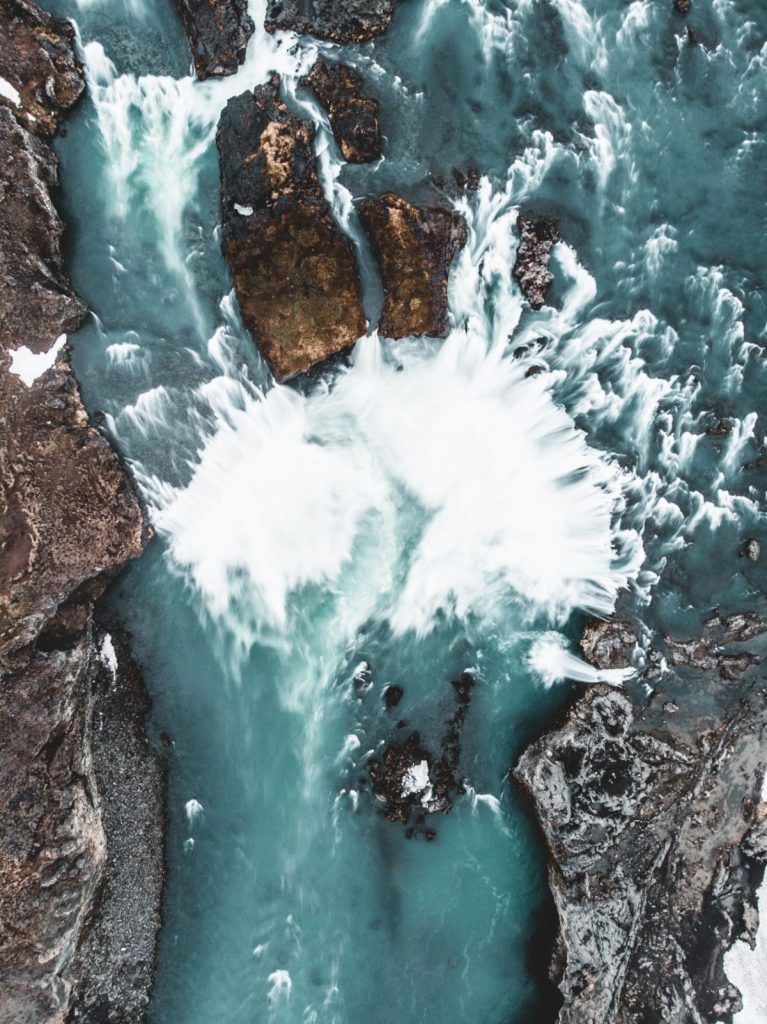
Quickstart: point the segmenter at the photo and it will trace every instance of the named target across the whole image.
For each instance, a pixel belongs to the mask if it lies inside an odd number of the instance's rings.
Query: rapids
[[[757,412],[764,390],[766,224],[751,207],[750,183],[764,179],[767,9],[759,0],[694,0],[699,45],[691,45],[668,0],[402,0],[386,37],[348,49],[263,31],[263,0],[250,2],[257,29],[237,76],[198,83],[172,4],[153,0],[54,0],[77,24],[90,89],[59,143],[73,280],[94,314],[72,342],[84,397],[128,461],[149,507],[157,537],[111,595],[115,610],[131,631],[154,700],[152,731],[170,735],[168,886],[152,1019],[154,1024],[520,1022],[551,1016],[552,994],[543,976],[553,924],[540,842],[508,774],[520,749],[564,701],[570,681],[600,678],[577,654],[583,613],[609,615],[619,596],[646,631],[692,626],[715,604],[738,611],[755,605],[764,570],[734,557],[743,536],[761,536],[759,484],[742,465],[759,457],[764,440]],[[469,224],[469,241],[450,275],[451,331],[448,340],[361,338],[347,367],[301,387],[277,386],[242,327],[218,243],[217,117],[227,99],[264,81],[271,69],[282,73],[287,100],[316,120],[323,187],[359,254],[368,319],[376,321],[381,289],[351,199],[391,187],[419,199],[438,198],[433,178],[473,164],[483,176],[477,192],[455,201]],[[450,709],[449,681],[468,668],[478,681],[463,736],[462,770],[471,786],[429,845],[381,818],[361,782],[367,757],[392,734],[380,690],[394,680],[406,691],[397,713],[427,738],[437,736]],[[320,51],[358,66],[380,101],[386,156],[373,167],[344,166],[323,115],[296,84]],[[519,207],[557,216],[564,241],[555,247],[550,305],[531,313],[511,278]],[[359,698],[353,678],[363,660],[372,667],[374,689]],[[629,673],[606,673],[609,682],[631,686]],[[725,437],[710,429],[728,419]]]

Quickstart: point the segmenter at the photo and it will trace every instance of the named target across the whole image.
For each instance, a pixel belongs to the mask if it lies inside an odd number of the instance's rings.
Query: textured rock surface
[[[279,77],[275,75],[264,85],[229,101],[221,116],[216,137],[220,157],[223,218],[223,248],[233,279],[243,319],[278,380],[287,378],[350,348],[366,330],[353,246],[334,221],[318,180],[313,144],[315,131],[311,122],[290,112],[279,98]]]
[[[520,214],[518,222],[520,241],[513,270],[513,275],[519,283],[523,293],[533,309],[539,309],[544,305],[546,294],[554,276],[548,270],[553,245],[560,240],[558,228],[553,221],[545,219],[536,219]]]
[[[730,1021],[741,999],[722,971],[722,956],[738,936],[752,940],[756,929],[755,892],[767,855],[767,805],[759,798],[767,762],[767,697],[763,681],[753,672],[725,685],[715,673],[708,684],[722,703],[705,711],[692,695],[688,705],[653,700],[645,709],[638,708],[626,694],[602,685],[588,688],[572,703],[562,724],[526,750],[514,774],[531,793],[551,856],[550,883],[560,919],[560,934],[551,972],[566,999],[558,1020],[562,1024],[628,1024]],[[708,626],[708,632],[723,644],[765,636],[767,623],[740,615]],[[625,623],[617,623],[611,643],[609,626],[591,647],[605,667],[616,665],[620,633],[633,638]],[[701,649],[691,654],[696,672],[711,671],[712,639],[703,639]]]
[[[382,155],[382,145],[379,121],[379,105],[376,100],[362,95],[364,80],[359,72],[345,64],[329,64],[319,59],[314,65],[309,75],[302,79],[302,84],[311,88],[327,111],[332,130],[345,160],[351,163],[363,163],[377,160]]]
[[[255,26],[248,13],[247,0],[175,0],[189,40],[197,75],[200,79],[234,74],[244,60],[248,42],[254,31]]]
[[[267,31],[292,30],[298,33],[313,35],[319,38],[339,43],[357,42],[367,40],[383,33],[387,30],[394,12],[395,0],[268,0],[265,24]]]
[[[445,336],[448,331],[447,283],[450,266],[455,255],[466,242],[466,224],[459,215],[440,207],[416,207],[396,194],[389,192],[377,198],[363,200],[358,205],[359,216],[371,239],[373,251],[379,263],[384,289],[384,305],[378,329],[385,337],[396,338],[417,335]]]
[[[82,70],[71,49],[74,31],[69,22],[56,19],[23,0],[0,0],[0,75],[19,93],[19,104],[0,95],[0,231],[0,349],[25,345],[34,351],[46,350],[50,344],[50,324],[55,324],[61,333],[75,329],[85,316],[85,306],[73,292],[62,269],[61,242],[63,227],[50,196],[58,181],[58,162],[48,142],[55,132],[58,116],[78,99],[84,87]]]
[[[88,930],[93,934],[110,903],[107,888],[119,873],[119,849],[129,848],[144,887],[134,889],[127,873],[121,900],[132,902],[132,914],[110,930],[115,942],[103,945],[96,986],[103,1013],[78,1019],[137,1024],[146,1005],[162,889],[162,790],[156,765],[143,737],[143,704],[136,705],[136,688],[121,687],[119,696],[97,692],[104,673],[101,636],[94,634],[93,603],[126,560],[141,553],[148,532],[140,504],[112,448],[90,424],[63,349],[56,364],[27,386],[11,369],[11,353],[21,345],[46,353],[59,335],[78,326],[85,307],[70,289],[61,267],[61,225],[48,191],[56,184],[57,164],[50,146],[60,112],[82,92],[82,75],[71,50],[72,28],[25,3],[0,4],[0,73],[19,93],[19,103],[0,104],[0,1018],[5,1024],[62,1024],[76,1001],[72,996],[83,982],[82,944]],[[121,974],[114,947],[133,943],[150,971],[134,971],[120,998],[125,1004],[106,1014],[108,992],[116,992]],[[143,784],[131,788],[131,816],[115,815],[115,776],[135,777],[139,761]],[[115,704],[141,720],[129,743],[112,745],[118,729]],[[133,826],[139,819],[145,824],[141,842]]]

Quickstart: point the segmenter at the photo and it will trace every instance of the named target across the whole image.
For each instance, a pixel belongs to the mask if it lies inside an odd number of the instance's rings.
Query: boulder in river
[[[197,76],[201,79],[217,76],[234,75],[244,60],[248,42],[255,29],[254,23],[248,12],[248,0],[175,0],[189,40]]]
[[[534,218],[520,214],[518,221],[520,239],[513,271],[513,275],[519,283],[522,291],[532,308],[538,311],[544,304],[547,291],[554,278],[549,269],[552,248],[560,239],[559,231],[554,221],[544,218]]]
[[[235,286],[243,320],[278,380],[283,380],[350,348],[366,330],[354,247],[334,219],[319,182],[313,145],[315,130],[310,120],[292,113],[279,98],[280,77],[274,74],[266,84],[230,100],[222,113],[216,136],[220,159],[223,220],[223,249]]]
[[[350,163],[365,163],[377,160],[382,155],[382,145],[379,121],[379,105],[377,100],[362,95],[364,81],[362,75],[355,69],[347,65],[317,60],[309,75],[302,79],[302,84],[312,89],[327,112],[331,127],[345,160]]]
[[[278,30],[290,30],[340,44],[365,41],[382,34],[388,29],[393,15],[396,0],[268,0],[265,22],[266,31],[273,33]]]
[[[369,236],[381,273],[384,292],[384,307],[378,327],[383,336],[395,339],[415,335],[445,337],[449,327],[447,293],[448,275],[454,257],[466,242],[467,232],[465,221],[459,214],[441,207],[421,207],[413,205],[397,194],[389,192],[381,196],[360,201],[358,207],[360,219]]]

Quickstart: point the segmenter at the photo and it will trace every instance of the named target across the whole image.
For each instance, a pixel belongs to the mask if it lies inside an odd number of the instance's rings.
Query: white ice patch
[[[190,826],[194,825],[198,818],[203,814],[204,810],[203,805],[195,799],[191,799],[185,803],[185,814],[190,825]]]
[[[403,796],[408,796],[412,794],[420,794],[430,789],[429,768],[428,762],[424,759],[417,764],[410,767],[403,775],[401,791]]]
[[[245,216],[249,216],[253,214],[253,207],[249,206],[241,205],[237,203],[234,203],[234,208],[240,215]]]
[[[17,89],[9,82],[0,76],[0,96],[4,97],[18,107],[20,104],[21,98]]]
[[[99,649],[99,656],[102,662],[107,668],[111,675],[113,684],[117,679],[118,662],[112,638],[109,633],[105,633]]]
[[[589,683],[604,682],[614,685],[619,685],[635,673],[632,668],[603,670],[591,665],[570,651],[567,638],[556,631],[548,631],[538,638],[532,646],[528,656],[528,662],[532,670],[539,676],[546,686],[566,680]]]
[[[66,334],[61,334],[47,352],[35,353],[25,346],[21,346],[17,349],[11,352],[11,362],[10,371],[20,377],[27,387],[31,387],[38,378],[55,364],[57,355],[66,342],[67,338]]]

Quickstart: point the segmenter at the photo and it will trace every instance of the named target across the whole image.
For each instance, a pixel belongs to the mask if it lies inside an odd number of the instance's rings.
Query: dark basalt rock
[[[521,214],[518,221],[520,233],[520,241],[512,274],[518,282],[523,293],[533,309],[540,309],[544,305],[546,293],[554,277],[548,269],[553,246],[561,239],[555,222],[544,218],[537,219]]]
[[[637,637],[631,623],[620,620],[600,620],[592,619],[585,626],[581,640],[581,647],[588,661],[607,669],[617,669],[626,668],[630,665],[629,656],[637,644]]]
[[[301,80],[301,84],[312,89],[327,111],[330,124],[343,156],[347,162],[356,164],[376,161],[382,154],[382,142],[380,133],[378,101],[362,95],[364,80],[361,74],[352,67],[342,64],[329,64],[319,59],[314,65],[309,75]]]
[[[61,224],[48,191],[56,184],[57,164],[50,145],[60,114],[82,92],[82,73],[71,51],[73,29],[25,2],[2,0],[0,7],[0,74],[19,90],[20,104],[0,103],[0,142],[5,157],[0,174],[0,491],[0,893],[0,1020],[15,1024],[62,1024],[70,1011],[83,1021],[140,1024],[148,1000],[162,885],[163,800],[156,767],[143,734],[143,693],[138,675],[117,694],[99,694],[104,636],[93,627],[93,603],[123,564],[140,553],[148,535],[143,510],[115,453],[89,422],[63,348],[54,366],[28,386],[11,370],[10,352],[22,344],[37,352],[48,351],[58,336],[80,324],[86,308],[71,290],[61,268]],[[88,972],[97,966],[88,988],[101,1009],[93,1013],[77,1004]],[[99,953],[84,960],[84,943],[100,927]],[[128,968],[122,947],[135,948],[137,957]],[[133,721],[130,737],[120,723]]]
[[[366,329],[353,246],[334,221],[318,180],[313,146],[314,128],[310,121],[291,112],[279,99],[279,76],[274,75],[265,85],[230,100],[221,115],[216,138],[220,159],[223,218],[223,250],[233,279],[244,322],[278,380],[297,374],[351,347]]]
[[[404,694],[403,688],[395,684],[390,684],[385,687],[383,697],[384,703],[387,709],[392,709],[399,704]]]
[[[358,208],[360,219],[371,240],[372,248],[380,267],[384,291],[384,307],[378,327],[383,336],[396,339],[413,335],[445,336],[449,329],[447,294],[448,275],[453,258],[466,242],[467,230],[465,222],[460,215],[439,207],[416,207],[396,194],[389,192],[377,198],[359,201]]]
[[[196,72],[199,79],[205,79],[214,76],[225,76],[234,74],[245,59],[247,44],[255,29],[254,23],[248,13],[247,0],[175,0],[190,44]]]
[[[674,10],[679,14],[684,16],[690,12],[692,4],[690,0],[674,0]]]
[[[37,352],[50,346],[52,325],[59,333],[75,330],[85,317],[86,307],[74,293],[62,267],[61,242],[63,226],[49,194],[58,185],[58,161],[49,143],[56,131],[59,115],[74,104],[84,89],[83,71],[72,50],[74,31],[70,23],[47,14],[24,0],[0,0],[0,75],[20,94],[18,105],[0,95],[0,202],[3,212],[0,221],[0,349],[24,345]]]
[[[426,747],[417,731],[412,732],[401,742],[392,741],[387,746],[381,760],[375,758],[368,760],[367,769],[372,785],[373,795],[382,806],[382,812],[387,820],[409,825],[406,835],[410,838],[416,834],[416,827],[410,827],[414,817],[416,826],[422,825],[427,815],[435,813],[449,814],[453,806],[453,796],[464,793],[465,789],[457,774],[461,751],[461,731],[472,699],[475,681],[466,671],[458,680],[451,682],[458,707],[448,719],[439,751],[436,755]],[[430,842],[437,835],[431,830],[425,835]]]
[[[761,547],[758,541],[753,538],[748,538],[743,544],[738,553],[740,557],[746,558],[751,561],[755,562],[759,560],[761,552]]]
[[[767,691],[752,672],[738,681],[719,682],[718,671],[708,682],[722,709],[720,714],[703,711],[692,693],[689,702],[652,701],[642,710],[622,691],[602,685],[587,687],[568,710],[562,724],[526,749],[514,773],[532,796],[551,858],[549,881],[559,915],[560,931],[551,971],[565,999],[557,1024],[644,1024],[648,1021],[731,1021],[741,999],[723,972],[722,956],[737,938],[753,939],[756,929],[755,892],[767,859],[766,814],[759,794],[767,763]],[[712,619],[702,648],[686,655],[705,671],[714,655],[713,641],[738,642],[767,634],[767,623],[751,615]],[[629,640],[621,656],[618,643],[592,646],[601,667],[611,667],[630,654],[634,632],[624,622],[617,627]]]
[[[338,43],[361,42],[382,34],[387,30],[393,15],[396,0],[268,0],[265,24],[266,30],[272,33],[278,30],[289,30]]]

